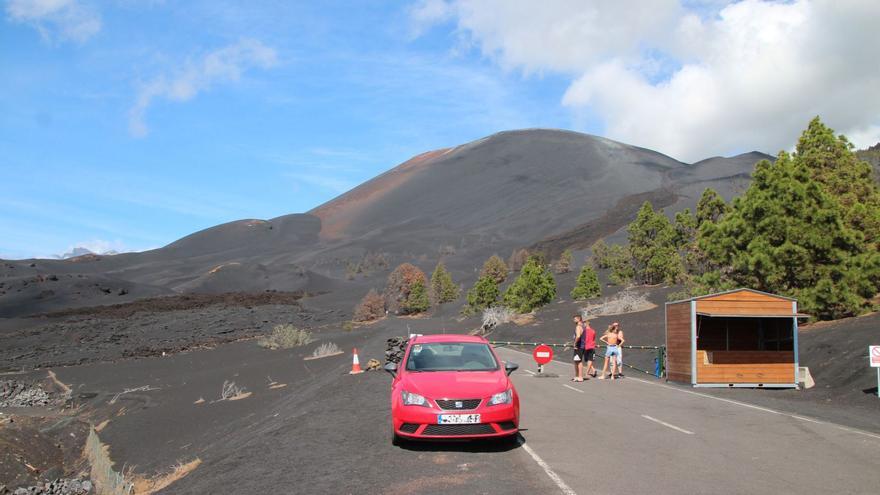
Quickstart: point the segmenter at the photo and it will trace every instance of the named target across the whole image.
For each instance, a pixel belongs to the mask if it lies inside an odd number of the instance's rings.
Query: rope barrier
[[[496,346],[502,345],[511,346],[531,346],[546,345],[552,347],[573,348],[574,346],[570,343],[563,344],[536,342],[521,342],[499,341],[490,341],[489,343]],[[665,349],[665,346],[637,346],[623,345],[622,348],[627,349],[633,349],[654,350]],[[601,347],[603,348],[608,347],[600,344],[597,348]]]
[[[634,346],[624,345],[619,347],[626,349],[645,350],[654,350],[658,351],[655,360],[656,367],[654,372],[647,371],[622,362],[622,366],[641,372],[648,375],[660,378],[665,374],[665,346]],[[568,343],[564,344],[552,343],[524,342],[500,341],[490,341],[490,344],[497,346],[533,346],[544,345],[552,347],[560,347],[564,349],[569,348],[574,348],[573,344]],[[595,349],[603,348],[607,349],[607,345],[598,345]]]

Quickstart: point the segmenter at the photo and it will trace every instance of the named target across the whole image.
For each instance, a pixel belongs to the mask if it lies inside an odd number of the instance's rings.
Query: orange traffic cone
[[[360,366],[359,361],[357,350],[355,347],[353,350],[353,362],[352,369],[349,374],[356,374],[363,373],[363,371]]]

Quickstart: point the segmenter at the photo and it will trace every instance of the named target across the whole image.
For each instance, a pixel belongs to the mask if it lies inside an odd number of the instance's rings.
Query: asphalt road
[[[656,380],[630,377],[620,380],[592,380],[582,383],[570,383],[571,366],[555,361],[546,366],[547,371],[560,374],[560,378],[536,378],[528,371],[536,368],[529,355],[509,349],[497,349],[501,357],[524,365],[513,377],[521,398],[523,435],[531,453],[547,468],[547,475],[561,493],[663,494],[668,493],[876,493],[880,478],[880,435],[800,416],[704,394],[689,388],[672,386]]]

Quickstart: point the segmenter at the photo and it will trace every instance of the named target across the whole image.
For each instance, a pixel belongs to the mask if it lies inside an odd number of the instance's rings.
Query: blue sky
[[[643,23],[629,15],[617,27],[602,19],[617,13],[588,2],[551,1],[538,13],[531,2],[393,1],[252,2],[123,0],[10,0],[5,3],[0,28],[0,167],[5,187],[0,198],[0,258],[50,256],[80,245],[96,250],[139,250],[158,247],[199,229],[240,218],[266,218],[308,210],[422,151],[468,142],[504,129],[543,127],[576,129],[654,148],[684,160],[761,148],[771,152],[789,146],[810,115],[825,112],[813,106],[768,134],[766,116],[790,110],[777,104],[749,119],[749,105],[735,118],[719,122],[717,105],[696,106],[676,100],[697,72],[699,87],[730,95],[739,109],[740,88],[723,77],[739,63],[732,54],[748,48],[726,28],[769,16],[759,1],[725,10],[724,1],[646,2],[653,10]],[[867,142],[880,134],[873,99],[867,107],[853,105],[830,119],[841,130],[851,129]],[[779,23],[762,28],[781,31],[799,6],[811,16],[809,2],[779,3]],[[695,116],[650,126],[639,124],[669,112],[653,102],[659,100]],[[724,141],[688,134],[692,129],[717,129],[724,124],[736,131]],[[688,49],[687,35],[718,41],[714,52]],[[787,56],[802,47],[785,45],[757,59]],[[777,89],[755,81],[761,97],[771,98]],[[710,64],[721,52],[731,59],[730,66]],[[876,80],[876,72],[868,72],[859,81]]]

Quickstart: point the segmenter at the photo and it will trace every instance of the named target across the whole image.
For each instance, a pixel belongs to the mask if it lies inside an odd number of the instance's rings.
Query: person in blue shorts
[[[602,374],[598,379],[605,379],[609,366],[609,361],[610,359],[611,379],[614,380],[617,374],[617,359],[620,353],[619,338],[616,327],[613,325],[609,325],[604,334],[600,337],[600,341],[606,344],[606,351]]]

